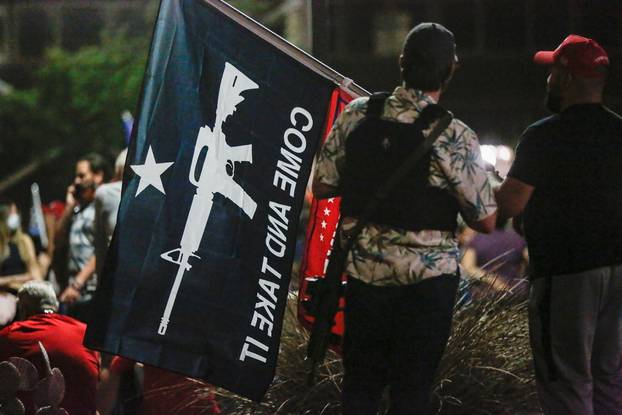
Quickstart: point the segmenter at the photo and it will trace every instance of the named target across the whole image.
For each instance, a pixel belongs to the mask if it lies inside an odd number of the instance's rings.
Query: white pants
[[[574,274],[558,275],[537,279],[531,282],[529,305],[529,319],[531,344],[535,367],[539,400],[546,415],[622,415],[622,329],[622,265],[595,269]]]

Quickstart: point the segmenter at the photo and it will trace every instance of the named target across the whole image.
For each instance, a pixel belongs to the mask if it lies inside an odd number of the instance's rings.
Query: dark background
[[[593,37],[607,49],[611,57],[612,72],[606,92],[606,102],[615,112],[622,113],[622,0],[234,0],[232,4],[369,90],[392,90],[400,81],[397,61],[402,40],[410,28],[421,21],[435,21],[446,25],[456,36],[461,65],[441,102],[477,132],[483,144],[506,144],[513,147],[526,126],[547,114],[543,105],[547,70],[530,62],[537,50],[553,50],[570,32]],[[105,153],[112,159],[124,144],[119,114],[127,109],[135,113],[141,76],[159,0],[0,0],[0,79],[19,91],[37,87],[39,101],[34,105],[35,119],[21,111],[8,112],[8,119],[1,118],[7,104],[0,82],[0,183],[50,149],[60,147],[60,152],[54,160],[37,167],[0,195],[18,200],[22,206],[29,206],[29,185],[34,181],[39,182],[44,202],[62,198],[73,173],[75,158],[92,148]],[[109,36],[117,30],[135,44],[134,60],[123,69],[128,73],[120,76],[112,63],[101,76],[94,73],[84,75],[86,79],[101,80],[101,87],[94,82],[70,83],[83,75],[74,73],[69,83],[60,75],[81,69],[73,66],[86,61],[85,68],[98,68],[96,50],[118,50],[110,45]],[[67,68],[45,67],[51,61],[48,52],[51,46],[67,54]],[[73,59],[71,54],[81,54],[85,47],[93,49],[90,55]],[[124,77],[133,77],[133,81],[121,92],[117,86],[125,86]],[[116,61],[122,65],[127,56],[121,53]],[[118,95],[113,103],[102,95]],[[92,101],[98,111],[89,113]]]
[[[612,72],[607,90],[606,101],[615,111],[622,112],[622,68],[622,1],[612,0],[395,0],[376,1],[365,0],[313,0],[313,35],[314,55],[370,90],[390,90],[400,82],[397,61],[402,39],[410,28],[423,21],[436,21],[446,26],[455,34],[461,65],[442,100],[443,104],[477,132],[482,143],[504,143],[514,146],[520,134],[527,125],[546,114],[543,107],[547,69],[531,64],[531,58],[537,50],[554,50],[568,34],[573,33],[596,39],[610,53]]]

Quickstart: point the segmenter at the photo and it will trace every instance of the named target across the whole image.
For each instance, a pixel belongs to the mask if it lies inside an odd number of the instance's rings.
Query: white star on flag
[[[324,242],[322,241],[324,241],[324,236],[325,235],[321,234],[319,236],[320,241]]]
[[[324,211],[323,210],[325,216],[329,216],[330,214],[330,210],[327,208],[325,208]]]
[[[144,164],[140,165],[130,165],[131,168],[140,178],[135,197],[137,196],[150,185],[154,187],[163,194],[166,194],[161,179],[161,175],[175,162],[169,162],[157,163],[154,156],[153,151],[150,145],[148,151]]]
[[[321,223],[321,225],[322,229],[326,229],[327,227],[327,222],[323,220]]]

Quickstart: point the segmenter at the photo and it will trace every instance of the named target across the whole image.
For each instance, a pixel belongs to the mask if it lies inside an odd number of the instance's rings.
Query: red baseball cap
[[[609,58],[605,50],[595,41],[591,39],[576,35],[570,35],[553,51],[540,51],[535,54],[533,60],[536,64],[545,65],[552,65],[555,63],[560,63],[567,68],[571,73],[588,78],[600,78],[606,76],[606,72],[598,69],[609,66]]]

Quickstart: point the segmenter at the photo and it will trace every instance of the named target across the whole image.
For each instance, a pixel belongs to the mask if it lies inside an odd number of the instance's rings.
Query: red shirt
[[[210,414],[219,414],[220,410],[214,396],[212,387],[202,382],[193,380],[184,376],[144,364],[143,399],[140,415],[155,415],[166,414],[187,415]],[[132,369],[136,362],[119,356],[114,356],[110,365],[110,371],[119,374]]]
[[[86,325],[70,317],[53,313],[35,315],[24,321],[15,322],[0,331],[0,361],[6,360],[11,357],[15,356],[27,359],[37,367],[40,377],[45,376],[46,371],[44,361],[37,342],[41,341],[47,351],[52,367],[57,367],[62,371],[66,385],[65,397],[61,405],[72,415],[85,415],[96,414],[96,390],[99,374],[99,354],[82,346]],[[26,414],[34,414],[35,410],[28,393],[20,396],[26,406]]]

